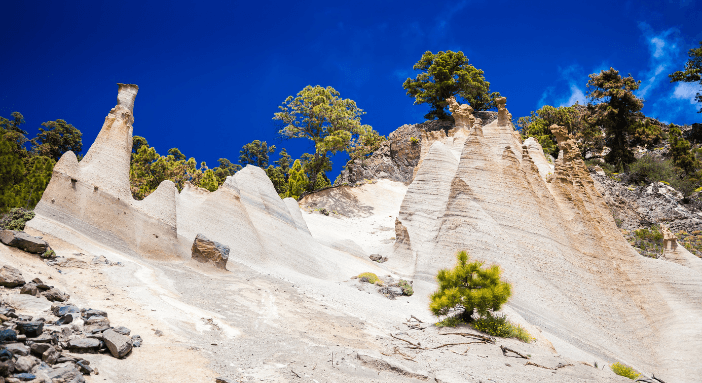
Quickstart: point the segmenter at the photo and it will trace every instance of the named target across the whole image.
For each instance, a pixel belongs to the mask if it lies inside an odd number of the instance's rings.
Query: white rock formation
[[[66,227],[102,244],[129,254],[157,259],[189,259],[191,246],[198,233],[230,247],[229,262],[236,261],[265,272],[296,273],[326,279],[346,278],[354,273],[380,270],[373,262],[322,246],[313,239],[295,200],[291,199],[281,200],[264,170],[253,166],[248,166],[227,179],[217,191],[212,192],[187,184],[180,194],[171,181],[165,181],[151,194],[142,201],[137,201],[132,198],[129,186],[129,172],[132,143],[133,106],[138,86],[119,84],[118,104],[108,115],[101,131],[83,160],[79,163],[72,152],[67,152],[56,165],[51,181],[36,209],[37,217],[28,223],[29,227],[59,237],[63,236]]]
[[[553,169],[545,158],[540,146],[533,139],[522,144],[513,132],[504,99],[499,99],[499,120],[482,128],[483,136],[474,133],[465,139],[458,162],[447,147],[455,143],[454,137],[434,137],[430,150],[422,157],[399,212],[399,219],[406,228],[411,240],[411,251],[403,251],[388,257],[402,259],[412,253],[415,259],[414,271],[406,269],[411,260],[403,260],[401,273],[415,276],[415,291],[426,295],[434,289],[434,277],[439,269],[454,266],[456,251],[467,250],[473,259],[501,265],[516,294],[508,305],[531,323],[540,323],[554,345],[569,344],[597,358],[603,356],[625,361],[642,371],[663,371],[673,381],[690,381],[689,376],[702,376],[702,365],[696,362],[702,355],[702,274],[697,267],[683,267],[676,263],[642,257],[630,247],[617,228],[611,213],[596,190],[573,141],[563,127],[551,126],[563,154]],[[677,252],[670,254],[685,262],[702,263],[699,259]]]

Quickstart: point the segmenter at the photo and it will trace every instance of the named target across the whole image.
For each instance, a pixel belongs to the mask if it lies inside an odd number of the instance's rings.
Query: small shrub
[[[498,315],[489,314],[484,317],[479,318],[472,323],[472,327],[479,331],[486,333],[493,336],[505,338],[515,338],[527,343],[532,342],[534,338],[530,335],[526,329],[519,325],[515,325],[507,320],[507,318],[503,315]]]
[[[410,140],[411,145],[416,146],[419,142],[419,140],[415,137],[411,137]]]
[[[47,259],[56,257],[56,254],[53,249],[49,248],[42,254],[41,253],[41,258]]]
[[[611,365],[612,370],[615,374],[634,380],[636,379],[641,375],[632,368],[621,363],[617,362]]]
[[[35,214],[33,211],[22,208],[12,208],[6,216],[0,219],[0,229],[13,230],[20,231],[24,230],[26,222],[34,218]]]
[[[413,291],[412,285],[407,281],[403,279],[399,279],[398,286],[402,289],[403,295],[410,296],[412,296],[414,292]]]
[[[362,281],[364,281],[373,284],[382,285],[383,283],[377,275],[373,273],[369,272],[365,272],[360,274],[359,273],[358,278]]]
[[[436,327],[455,327],[459,325],[460,324],[464,324],[465,322],[460,314],[455,315],[449,316],[435,324]]]
[[[495,315],[489,314],[484,317],[480,318],[476,320],[472,323],[472,327],[479,331],[486,333],[493,336],[499,337],[506,338],[510,337],[512,333],[511,328],[507,321],[506,317],[503,315]]]

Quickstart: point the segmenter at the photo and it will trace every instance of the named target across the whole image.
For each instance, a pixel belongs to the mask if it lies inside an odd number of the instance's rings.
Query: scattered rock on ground
[[[44,322],[40,321],[30,321],[28,322],[17,322],[17,329],[19,333],[25,335],[29,338],[33,338],[37,337],[43,333]]]
[[[192,246],[192,258],[200,262],[214,264],[217,268],[226,269],[226,265],[230,251],[229,247],[218,242],[210,240],[201,234],[198,234]]]
[[[11,266],[5,265],[0,268],[0,285],[5,287],[12,288],[24,285],[25,281],[20,270]]]
[[[11,230],[4,230],[0,232],[0,241],[6,245],[19,248],[27,252],[38,254],[43,254],[50,248],[47,242],[40,238],[32,236],[24,232]]]
[[[108,329],[102,333],[103,339],[106,345],[110,351],[112,355],[116,358],[122,358],[130,352],[132,348],[130,338],[115,331]]]
[[[379,254],[373,254],[368,257],[373,261],[380,263],[386,262],[389,259],[386,257],[384,257]]]
[[[73,339],[68,342],[68,348],[74,352],[83,353],[92,353],[97,352],[101,344],[100,340],[93,338],[79,338],[77,339]]]
[[[51,288],[40,295],[44,296],[47,300],[54,302],[64,302],[70,299],[70,295],[67,294],[62,292],[55,288]]]

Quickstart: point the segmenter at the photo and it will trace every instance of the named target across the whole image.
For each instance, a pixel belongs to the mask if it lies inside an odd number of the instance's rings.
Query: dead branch
[[[507,356],[507,352],[511,352],[517,355],[522,358],[527,359],[529,359],[529,357],[522,354],[521,353],[509,348],[502,345],[500,345],[500,347],[502,351],[504,356]]]
[[[420,323],[424,323],[424,322],[420,320],[413,315],[411,315],[411,320],[412,318],[414,319]]]
[[[574,366],[575,365],[568,363],[570,364],[566,364],[560,363],[556,366],[555,370],[566,367],[570,366]]]
[[[291,369],[290,371],[296,376],[296,377],[301,378],[296,372]]]
[[[416,360],[408,355],[405,354],[398,350],[398,347],[395,347],[394,350],[395,353],[400,355],[406,359],[409,360],[417,362],[416,361]]]
[[[415,347],[420,348],[421,348],[421,343],[417,342],[419,343],[416,344],[412,342],[398,337],[392,334],[390,334],[390,336],[396,339],[406,342]]]
[[[472,337],[474,338],[483,340],[483,341],[488,343],[495,344],[495,339],[492,337],[482,335],[478,334],[468,333],[454,332],[450,332],[452,333],[442,333],[439,335],[457,335],[467,337]]]
[[[468,344],[483,343],[484,345],[484,342],[461,342],[457,343],[453,343],[443,344],[435,347],[427,348],[428,350],[441,348],[444,347],[458,345],[464,345]]]
[[[557,370],[539,364],[529,361],[524,365],[529,365],[533,366],[550,370]]]

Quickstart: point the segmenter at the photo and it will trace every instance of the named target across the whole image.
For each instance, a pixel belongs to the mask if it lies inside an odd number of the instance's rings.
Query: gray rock
[[[131,332],[131,330],[125,327],[121,326],[119,327],[113,328],[113,331],[126,336],[129,336]]]
[[[89,333],[92,332],[100,332],[106,330],[110,328],[110,322],[108,318],[101,316],[91,316],[85,323],[85,331]]]
[[[79,369],[81,373],[85,375],[89,375],[93,373],[94,369],[89,365],[89,361],[85,360],[80,360],[75,363],[76,365]]]
[[[52,305],[51,309],[53,314],[56,316],[61,317],[67,314],[72,313],[79,313],[80,309],[76,306],[72,305]]]
[[[84,383],[85,381],[81,372],[75,364],[68,362],[61,365],[56,365],[54,369],[46,370],[46,374],[49,381],[53,381],[55,379],[62,379],[66,383]]]
[[[44,323],[40,321],[32,321],[28,322],[17,322],[17,328],[18,332],[27,336],[27,338],[32,338],[37,337],[42,334],[43,330]]]
[[[47,351],[52,350],[55,348],[51,345],[46,343],[33,343],[30,347],[30,349],[33,354],[41,356],[42,355]]]
[[[28,373],[24,372],[26,373],[15,374],[13,377],[20,380],[21,381],[30,381],[36,379],[36,377],[34,374]]]
[[[52,343],[54,340],[53,336],[52,336],[48,334],[44,333],[39,336],[30,340],[33,342],[36,343]],[[18,338],[19,340],[19,335]]]
[[[373,261],[380,263],[386,262],[389,259],[386,257],[384,257],[379,254],[373,254],[368,257]]]
[[[31,236],[23,232],[11,230],[3,230],[0,234],[0,240],[6,245],[19,248],[27,252],[38,254],[44,254],[49,248],[48,243],[42,239]]]
[[[15,364],[12,359],[10,359],[0,362],[0,376],[8,376],[14,372],[15,368]]]
[[[59,302],[64,302],[70,299],[70,295],[62,292],[55,288],[52,288],[40,294],[43,296],[48,300],[54,302],[58,301]]]
[[[100,348],[101,342],[100,340],[92,338],[80,338],[78,339],[74,339],[69,341],[67,346],[71,350],[75,352],[82,353],[92,353],[96,352]]]
[[[131,340],[133,347],[137,348],[141,346],[143,341],[141,337],[139,335],[135,335],[131,337]]]
[[[20,372],[29,372],[39,363],[38,359],[32,356],[20,356],[15,363],[15,369]]]
[[[81,310],[83,318],[83,319],[88,319],[93,316],[97,316],[108,317],[107,313],[106,312],[102,310],[90,309],[83,309],[85,310]]]
[[[53,348],[49,349],[42,354],[42,360],[48,364],[51,365],[55,364],[61,354],[52,347]]]
[[[66,314],[60,318],[54,323],[57,325],[62,325],[71,323],[73,320],[73,315],[71,314]]]
[[[34,296],[36,296],[38,292],[38,288],[36,284],[31,282],[27,283],[23,286],[22,287],[20,291],[21,294],[26,294]]]
[[[132,345],[129,337],[125,336],[110,329],[103,332],[103,339],[107,347],[115,358],[122,358],[130,352],[132,348]]]
[[[197,234],[191,249],[193,259],[203,263],[213,263],[217,268],[226,269],[226,265],[230,251],[229,247],[218,242],[210,240],[201,234]]]
[[[24,344],[20,343],[12,343],[4,346],[7,350],[11,352],[16,356],[26,356],[29,354],[29,350]]]
[[[51,289],[53,287],[44,283],[41,279],[37,278],[36,278],[31,281],[32,282],[36,284],[38,289],[43,291]]]
[[[0,332],[0,342],[9,342],[16,341],[17,339],[17,332],[14,330],[10,329],[6,329],[1,331]]]
[[[6,287],[12,288],[26,284],[25,283],[21,271],[11,266],[5,265],[0,270],[0,285]]]

